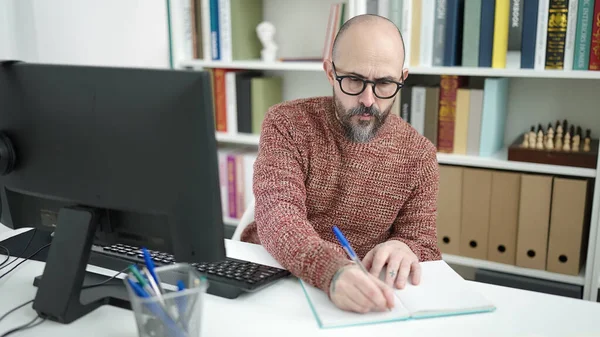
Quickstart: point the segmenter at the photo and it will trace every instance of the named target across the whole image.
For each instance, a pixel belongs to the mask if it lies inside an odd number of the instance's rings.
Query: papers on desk
[[[375,312],[363,314],[350,312],[339,309],[330,301],[326,294],[319,289],[311,286],[301,280],[300,281],[309,304],[320,328],[329,328],[381,323],[421,318],[430,318],[444,316],[487,312],[495,310],[495,306],[478,292],[470,288],[468,283],[447,264],[443,261],[429,261],[421,263],[422,270],[421,281],[419,285],[413,285],[408,282],[405,288],[396,290],[398,297],[393,310],[386,312]]]

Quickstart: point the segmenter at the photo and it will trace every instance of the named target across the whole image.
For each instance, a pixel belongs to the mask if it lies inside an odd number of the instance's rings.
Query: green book
[[[496,307],[486,298],[474,289],[445,262],[441,261],[429,261],[420,263],[422,270],[420,283],[416,286],[407,281],[405,289],[395,289],[395,305],[391,311],[379,312],[371,312],[364,314],[351,312],[342,310],[335,306],[324,292],[300,280],[301,284],[314,316],[320,328],[334,328],[418,319],[467,314],[481,313],[494,311]]]
[[[256,28],[263,20],[263,0],[230,0],[231,22],[231,36],[232,60],[245,60],[260,59],[262,46],[256,32]]]
[[[588,70],[589,64],[590,49],[592,28],[594,21],[593,13],[594,11],[594,0],[580,0],[578,6],[578,11],[576,23],[577,23],[576,32],[573,69],[576,70]]]
[[[261,130],[262,122],[269,108],[274,105],[282,102],[282,78],[277,76],[271,77],[255,77],[251,79],[251,104],[252,126],[252,133],[256,134],[260,134]]]
[[[481,10],[482,0],[470,0],[464,3],[463,39],[462,62],[462,66],[469,67],[478,67],[479,59],[480,24],[481,16]]]

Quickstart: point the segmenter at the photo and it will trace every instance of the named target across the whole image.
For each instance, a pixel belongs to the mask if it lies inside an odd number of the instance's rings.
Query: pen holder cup
[[[198,273],[190,264],[181,263],[157,267],[154,272],[159,280],[159,288],[163,291],[160,296],[151,295],[144,297],[140,297],[125,278],[124,282],[130,297],[131,308],[134,313],[140,337],[153,337],[160,336],[177,337],[200,336],[203,298],[206,292],[208,285],[206,278]]]

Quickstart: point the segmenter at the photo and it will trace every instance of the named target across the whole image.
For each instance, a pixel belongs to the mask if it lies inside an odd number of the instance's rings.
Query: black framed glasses
[[[381,99],[389,99],[395,96],[398,91],[404,86],[403,77],[400,82],[389,79],[382,79],[374,81],[369,80],[353,75],[346,75],[338,76],[335,65],[332,61],[333,70],[335,77],[339,84],[341,91],[348,95],[355,96],[359,95],[364,91],[368,84],[372,84],[372,89],[375,96]]]

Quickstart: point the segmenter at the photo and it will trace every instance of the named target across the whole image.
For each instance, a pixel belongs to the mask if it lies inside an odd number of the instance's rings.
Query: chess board
[[[524,135],[520,135],[510,146],[508,150],[508,160],[546,164],[569,166],[588,168],[596,168],[597,162],[599,143],[599,139],[591,139],[589,151],[584,151],[580,148],[579,151],[566,151],[562,149],[548,149],[546,148],[542,149],[523,147]]]

